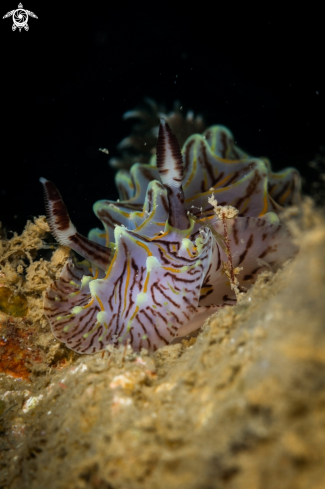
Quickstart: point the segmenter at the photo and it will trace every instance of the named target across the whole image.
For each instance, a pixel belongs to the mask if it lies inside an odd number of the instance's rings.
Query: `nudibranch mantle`
[[[104,230],[93,229],[87,238],[79,234],[71,221],[61,197],[54,184],[41,177],[51,232],[60,243],[69,246],[86,259],[79,263],[72,253],[60,276],[46,291],[44,309],[56,338],[78,353],[95,353],[110,344],[116,345],[130,343],[135,351],[139,351],[143,348],[153,351],[199,328],[207,317],[221,308],[236,304],[236,288],[244,292],[254,283],[258,274],[267,269],[276,270],[298,251],[285,227],[280,224],[277,214],[282,206],[299,202],[300,178],[296,169],[289,168],[278,174],[272,173],[269,161],[250,157],[235,146],[231,132],[222,126],[214,126],[207,129],[203,135],[193,134],[187,139],[181,152],[176,138],[165,119],[161,119],[157,144],[157,158],[152,157],[150,164],[135,163],[130,170],[119,170],[116,179],[121,201],[114,202],[103,200],[94,204],[94,211],[104,225]],[[227,216],[223,206],[232,206],[236,211]]]

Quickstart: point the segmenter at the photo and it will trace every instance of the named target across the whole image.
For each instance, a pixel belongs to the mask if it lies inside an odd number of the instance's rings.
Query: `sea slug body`
[[[221,308],[236,304],[236,290],[245,291],[254,283],[258,274],[267,269],[276,270],[298,251],[285,227],[281,225],[277,215],[283,206],[298,203],[300,196],[300,176],[294,168],[288,168],[279,173],[272,173],[269,161],[251,157],[235,146],[231,132],[223,126],[211,126],[202,134],[190,134],[180,151],[177,139],[164,118],[160,120],[156,157],[152,156],[149,163],[134,163],[129,170],[123,169],[116,174],[116,181],[121,200],[116,202],[101,200],[94,205],[95,213],[105,228],[90,231],[88,239],[79,234],[71,221],[61,197],[54,184],[42,178],[48,218],[52,233],[59,242],[68,246],[86,259],[78,263],[72,253],[60,276],[46,291],[44,309],[55,337],[72,349],[80,353],[95,353],[110,344],[116,345],[130,343],[136,352],[144,348],[153,351],[199,328],[207,317]]]

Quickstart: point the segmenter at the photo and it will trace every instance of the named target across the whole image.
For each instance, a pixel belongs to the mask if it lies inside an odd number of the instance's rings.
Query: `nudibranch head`
[[[287,230],[280,224],[277,214],[283,206],[299,202],[300,178],[296,169],[289,168],[278,174],[272,173],[269,161],[250,157],[234,145],[232,134],[223,126],[212,126],[202,134],[190,134],[181,151],[176,137],[165,120],[161,118],[159,127],[156,159],[153,155],[149,163],[134,163],[129,171],[121,170],[115,177],[121,201],[99,201],[94,206],[95,213],[103,223],[104,229],[91,230],[88,238],[79,234],[71,222],[61,197],[54,184],[42,178],[49,223],[53,234],[60,243],[67,245],[84,257],[84,261],[78,263],[72,254],[59,277],[46,291],[44,309],[56,338],[78,353],[93,353],[103,349],[109,344],[116,345],[130,343],[137,352],[144,348],[153,351],[200,327],[207,316],[223,307],[235,304],[238,290],[244,291],[254,283],[258,274],[267,269],[275,270],[298,251],[292,243]],[[237,210],[232,213],[226,206],[231,206]]]

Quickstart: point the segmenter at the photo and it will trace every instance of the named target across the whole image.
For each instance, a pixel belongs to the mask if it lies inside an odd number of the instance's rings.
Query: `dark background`
[[[75,3],[62,7],[55,3],[24,0],[23,7],[34,12],[39,19],[29,18],[29,32],[12,31],[12,18],[1,19],[1,123],[0,219],[7,229],[21,232],[27,220],[44,212],[42,189],[38,180],[41,175],[55,182],[64,198],[73,221],[82,233],[99,224],[92,212],[93,203],[102,198],[116,199],[113,170],[107,165],[108,157],[97,148],[108,148],[111,156],[117,155],[115,148],[118,142],[129,133],[130,124],[121,120],[123,113],[133,108],[147,95],[171,108],[176,98],[184,108],[204,115],[209,124],[221,123],[231,129],[239,146],[254,156],[269,156],[276,171],[288,165],[297,167],[303,175],[305,192],[314,193],[313,181],[320,176],[307,165],[325,143],[324,128],[324,45],[320,12],[294,11],[286,13],[272,8],[266,12],[238,10],[232,4],[227,12],[220,11],[218,3],[198,4],[194,10],[152,2],[150,6],[140,3],[114,5],[90,3],[86,9]],[[1,17],[8,11],[17,8],[18,0],[1,1]]]

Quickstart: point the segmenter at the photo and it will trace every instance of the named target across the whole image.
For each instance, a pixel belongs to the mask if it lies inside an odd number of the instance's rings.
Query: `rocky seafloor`
[[[154,354],[134,354],[130,348],[111,349],[95,355],[77,355],[55,340],[42,310],[42,293],[60,271],[68,253],[67,248],[59,247],[53,254],[48,243],[49,259],[39,257],[49,231],[44,217],[28,223],[22,235],[9,238],[3,231],[0,250],[0,489],[62,489],[175,488],[324,489],[325,476],[325,219],[309,200],[305,200],[302,211],[287,212],[286,220],[300,248],[298,256],[275,274],[264,273],[237,306],[227,309],[209,319],[198,336],[160,349]]]

